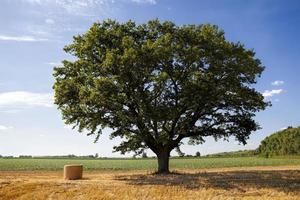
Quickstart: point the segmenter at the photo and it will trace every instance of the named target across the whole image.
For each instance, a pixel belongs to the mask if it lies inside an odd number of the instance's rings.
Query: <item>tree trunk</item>
[[[157,173],[160,174],[164,174],[169,173],[169,157],[170,152],[166,150],[164,150],[162,151],[157,154],[158,164],[158,169]]]

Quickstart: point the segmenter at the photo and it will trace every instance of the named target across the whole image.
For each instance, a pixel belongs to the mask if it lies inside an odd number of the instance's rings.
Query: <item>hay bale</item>
[[[64,179],[67,180],[71,180],[82,179],[83,167],[82,165],[65,165],[64,168]]]

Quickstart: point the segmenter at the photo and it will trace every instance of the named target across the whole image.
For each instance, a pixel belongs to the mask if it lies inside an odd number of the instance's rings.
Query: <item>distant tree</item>
[[[32,156],[30,155],[19,155],[19,158],[32,158]]]
[[[120,137],[124,140],[113,149],[122,153],[133,151],[139,155],[149,147],[158,157],[158,173],[168,173],[170,152],[181,145],[184,138],[189,138],[189,144],[199,144],[204,142],[206,136],[211,136],[217,139],[233,136],[240,142],[245,144],[251,132],[260,128],[253,118],[256,112],[264,109],[269,104],[264,102],[264,97],[254,89],[254,85],[264,69],[259,59],[255,58],[255,51],[246,49],[241,43],[230,42],[225,39],[224,32],[214,25],[188,25],[178,26],[169,21],[163,22],[152,20],[145,24],[137,25],[131,21],[122,24],[111,20],[95,23],[85,34],[75,36],[72,44],[66,46],[64,50],[74,56],[75,60],[71,61],[63,60],[62,65],[54,69],[55,85],[55,102],[61,111],[65,123],[74,125],[81,132],[87,129],[88,135],[95,134],[96,142],[105,127],[112,128],[111,138]]]
[[[143,152],[142,154],[142,158],[147,158],[148,157],[146,152]]]
[[[5,156],[2,158],[9,158],[7,159],[14,158],[14,156],[13,156]]]
[[[97,158],[99,157],[99,154],[97,152],[94,157]]]
[[[195,155],[196,157],[200,157],[201,155],[199,151],[197,151]]]

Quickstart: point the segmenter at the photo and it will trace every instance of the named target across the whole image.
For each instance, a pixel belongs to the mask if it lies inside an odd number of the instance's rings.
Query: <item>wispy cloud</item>
[[[4,131],[10,129],[14,128],[12,126],[8,126],[0,125],[0,131]]]
[[[69,13],[72,13],[78,15],[80,15],[83,14],[78,11],[82,11],[96,7],[100,7],[98,6],[104,7],[109,4],[114,4],[115,2],[115,0],[21,0],[24,2],[41,5],[49,5],[56,6],[63,9]],[[153,1],[155,0],[151,0]]]
[[[280,80],[275,80],[277,81],[274,81],[270,84],[274,86],[279,86],[284,84],[284,81]]]
[[[23,0],[21,1],[32,3],[38,3],[39,4],[43,2],[47,1],[49,0]]]
[[[153,5],[157,3],[157,1],[155,0],[130,0],[133,2],[143,4],[153,4]]]
[[[0,93],[0,108],[2,109],[17,110],[22,109],[30,107],[52,107],[54,106],[53,101],[53,94],[49,93],[35,93],[24,91],[14,91],[12,92],[8,92]]]
[[[1,40],[4,41],[8,41],[23,42],[34,42],[43,41],[47,41],[47,39],[42,38],[38,38],[31,36],[14,36],[4,35],[0,35],[0,42]]]
[[[66,0],[57,0],[56,3],[58,6],[64,9],[68,12],[71,13],[78,12],[78,11],[87,9],[93,6],[99,2],[95,0],[70,0],[72,1]]]
[[[283,89],[277,89],[275,90],[266,90],[262,93],[264,97],[271,97],[277,94],[279,94],[283,92]]]
[[[153,5],[157,4],[157,0],[124,0],[120,1],[114,0],[21,0],[21,1],[35,5],[44,6],[53,6],[57,8],[62,9],[68,13],[70,14],[87,16],[94,16],[99,14],[99,11],[102,15],[104,13],[108,13],[116,8],[117,5],[123,2],[132,2],[138,4],[146,4]],[[89,12],[91,11],[96,11],[94,12]]]

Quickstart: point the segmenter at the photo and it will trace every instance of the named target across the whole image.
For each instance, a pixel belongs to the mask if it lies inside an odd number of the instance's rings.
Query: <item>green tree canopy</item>
[[[270,157],[274,156],[295,155],[300,155],[300,127],[296,128],[288,127],[287,129],[277,132],[267,137],[262,141],[260,147],[259,145],[258,151],[261,156]]]
[[[55,101],[62,113],[65,123],[78,127],[79,131],[88,130],[90,134],[95,134],[97,140],[101,134],[101,130],[107,127],[112,129],[111,138],[121,137],[124,141],[113,149],[122,153],[131,151],[142,153],[144,149],[149,148],[158,156],[158,172],[169,172],[169,155],[172,150],[179,147],[183,138],[189,138],[189,144],[199,144],[205,141],[205,137],[211,136],[217,139],[233,136],[240,142],[245,144],[251,132],[257,130],[259,126],[253,119],[256,111],[263,110],[267,106],[262,95],[252,87],[264,69],[259,59],[255,58],[255,51],[246,49],[241,43],[235,43],[227,41],[224,36],[224,32],[214,25],[188,25],[178,26],[169,21],[163,22],[152,20],[147,23],[138,25],[131,21],[120,23],[111,20],[96,23],[84,34],[75,36],[72,44],[66,46],[64,50],[75,57],[75,61],[64,60],[62,66],[54,68],[55,85]]]

